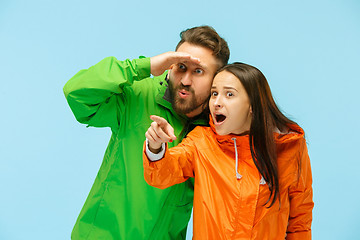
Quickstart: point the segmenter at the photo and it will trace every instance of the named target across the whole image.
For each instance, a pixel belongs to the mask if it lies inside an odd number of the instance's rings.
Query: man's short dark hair
[[[181,40],[176,47],[176,51],[182,43],[187,42],[191,44],[201,46],[212,50],[213,54],[219,63],[219,68],[227,64],[229,59],[230,53],[227,42],[222,38],[219,35],[215,30],[215,29],[209,26],[198,26],[200,27],[195,27],[185,30],[180,33]]]

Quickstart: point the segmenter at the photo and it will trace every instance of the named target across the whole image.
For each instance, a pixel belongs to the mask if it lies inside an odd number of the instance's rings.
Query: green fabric
[[[149,127],[151,122],[149,115],[158,115],[164,117],[173,126],[178,139],[174,142],[169,144],[170,147],[177,145],[188,130],[189,125],[187,118],[174,113],[169,102],[163,98],[168,84],[165,80],[166,72],[162,76],[150,78],[150,59],[143,57],[139,59],[120,61],[112,56],[85,70],[81,70],[64,85],[64,92],[69,105],[78,121],[92,127],[111,127],[112,135],[101,166],[94,183],[75,225],[71,235],[71,239],[154,239],[158,240],[167,239],[185,239],[187,224],[191,214],[193,193],[193,181],[188,181],[164,190],[157,189],[148,185],[143,178],[142,151],[146,131]]]

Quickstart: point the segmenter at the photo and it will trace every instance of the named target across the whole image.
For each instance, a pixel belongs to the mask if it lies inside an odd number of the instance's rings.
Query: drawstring
[[[266,182],[263,176],[261,176],[260,185],[262,185],[266,184]]]
[[[232,139],[234,142],[235,154],[236,162],[235,166],[236,176],[237,179],[241,179],[242,177],[242,176],[238,171],[238,164],[239,160],[238,157],[238,153],[236,143],[236,138],[232,138]],[[266,183],[266,182],[263,176],[261,176],[260,185],[265,185]]]
[[[236,162],[235,167],[236,177],[237,179],[241,179],[242,177],[242,176],[238,171],[238,160],[239,162],[238,157],[238,153],[236,143],[236,138],[232,138],[232,139],[234,142],[235,154]]]

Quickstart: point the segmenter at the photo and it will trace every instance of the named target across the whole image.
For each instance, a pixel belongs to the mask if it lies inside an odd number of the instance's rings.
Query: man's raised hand
[[[150,58],[151,68],[151,74],[155,76],[158,76],[162,74],[167,70],[170,69],[173,64],[175,64],[183,62],[191,62],[195,64],[199,64],[200,63],[200,59],[194,57],[187,53],[183,52],[167,52]]]

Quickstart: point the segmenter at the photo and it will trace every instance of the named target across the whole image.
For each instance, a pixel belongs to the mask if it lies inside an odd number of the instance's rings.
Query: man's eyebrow
[[[199,67],[204,69],[208,69],[207,65],[200,63],[194,65],[200,66]]]
[[[186,65],[187,64],[194,65],[203,69],[207,70],[208,68],[208,66],[207,65],[200,62],[201,63],[194,63],[189,61],[185,61],[181,63]]]

